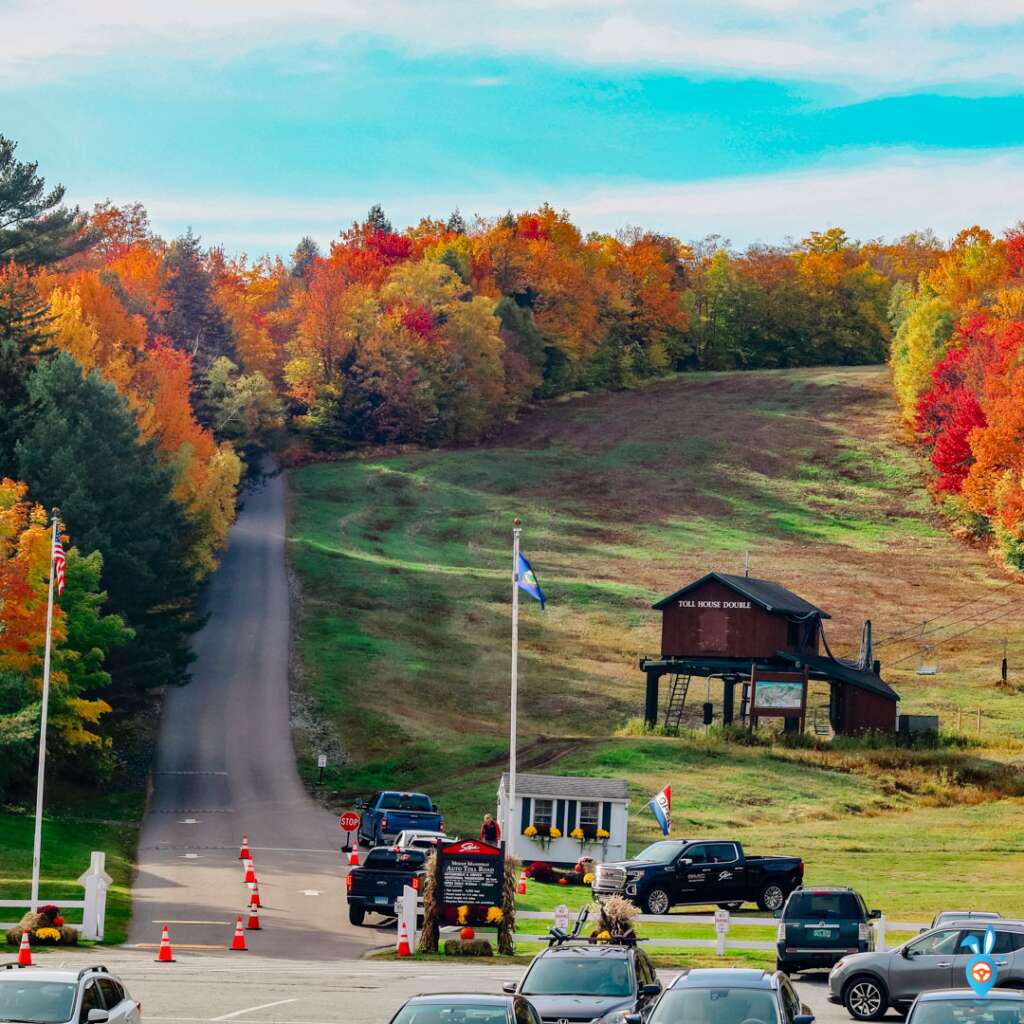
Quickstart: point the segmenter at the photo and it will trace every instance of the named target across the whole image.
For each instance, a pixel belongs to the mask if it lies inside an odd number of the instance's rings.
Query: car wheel
[[[734,912],[739,911],[742,907],[742,902],[730,902],[728,903],[721,903],[717,904],[718,908]]]
[[[362,926],[364,922],[366,910],[362,905],[350,904],[348,908],[350,923],[355,926]]]
[[[766,911],[774,911],[781,908],[784,904],[786,899],[786,894],[784,890],[780,885],[772,883],[766,886],[762,891],[757,901],[759,908]]]
[[[888,1008],[888,995],[882,982],[870,976],[862,975],[851,979],[844,990],[843,997],[844,1004],[851,1016],[856,1020],[869,1021],[882,1020]]]
[[[667,913],[670,907],[670,900],[668,894],[664,889],[654,888],[647,893],[644,898],[643,903],[646,913],[653,915],[662,915]]]

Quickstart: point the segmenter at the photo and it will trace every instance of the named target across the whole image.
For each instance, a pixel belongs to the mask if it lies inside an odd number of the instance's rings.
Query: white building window
[[[595,832],[599,826],[600,820],[600,804],[596,801],[581,801],[579,805],[579,824],[584,833]]]
[[[536,799],[534,802],[533,824],[539,829],[543,826],[550,827],[553,823],[553,801],[550,799]]]

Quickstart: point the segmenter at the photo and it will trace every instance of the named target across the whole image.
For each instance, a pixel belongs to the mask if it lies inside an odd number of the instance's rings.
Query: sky
[[[158,233],[171,238],[188,228],[231,252],[287,254],[308,233],[323,246],[378,201],[397,227],[460,210],[468,218],[533,208],[546,201],[569,212],[584,230],[608,231],[632,224],[688,240],[718,233],[736,245],[779,242],[838,224],[856,238],[892,237],[929,227],[945,239],[975,222],[999,231],[1024,218],[1024,4],[1019,0],[563,0],[174,0],[0,0],[0,133],[19,142],[18,157],[38,162],[49,183],[63,182],[73,204],[143,202]]]

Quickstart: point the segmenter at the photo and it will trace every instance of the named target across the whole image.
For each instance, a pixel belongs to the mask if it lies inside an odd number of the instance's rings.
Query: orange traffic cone
[[[242,923],[242,916],[237,916],[236,923],[233,939],[230,948],[233,951],[246,951],[247,949]]]
[[[524,868],[520,874],[517,887],[517,894],[524,895],[527,893],[527,880]]]
[[[252,904],[249,909],[249,914],[246,926],[246,930],[261,930],[261,926],[258,913],[258,907]]]
[[[249,848],[249,839],[248,834],[244,834],[240,850],[238,859],[244,860],[252,858]]]
[[[357,847],[353,847],[349,855],[348,862],[350,866],[358,866],[360,862]]]
[[[261,901],[258,886],[259,885],[253,882],[250,886],[251,894],[249,904],[250,908],[254,907],[262,909],[263,905]]]
[[[169,930],[167,925],[165,924],[162,931],[161,941],[158,956],[155,962],[175,962],[173,955],[169,937]]]
[[[32,966],[32,959],[29,940],[27,930],[23,930],[21,940],[17,962],[21,966]]]
[[[407,926],[404,920],[400,921],[400,928],[396,952],[398,957],[409,957],[413,955],[410,946]]]
[[[248,860],[246,863],[246,867],[244,879],[245,883],[256,883],[257,880],[254,869],[254,864],[252,860]]]

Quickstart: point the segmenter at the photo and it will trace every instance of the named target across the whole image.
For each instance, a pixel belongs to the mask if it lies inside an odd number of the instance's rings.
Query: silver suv
[[[1003,988],[1024,987],[1024,921],[956,921],[931,929],[891,950],[860,953],[843,957],[832,970],[829,977],[829,1000],[842,1003],[855,1020],[880,1020],[890,1006],[902,1010],[909,1006],[920,993],[938,989],[966,988],[965,968],[973,953],[962,941],[973,934],[980,939],[989,925],[994,929],[996,939],[992,954],[998,970],[998,986]]]
[[[79,970],[50,970],[39,967],[20,968],[16,965],[7,965],[0,973],[0,1022],[16,1021],[25,1024],[141,1024],[141,1007],[125,990],[123,983],[102,966],[90,967]]]

